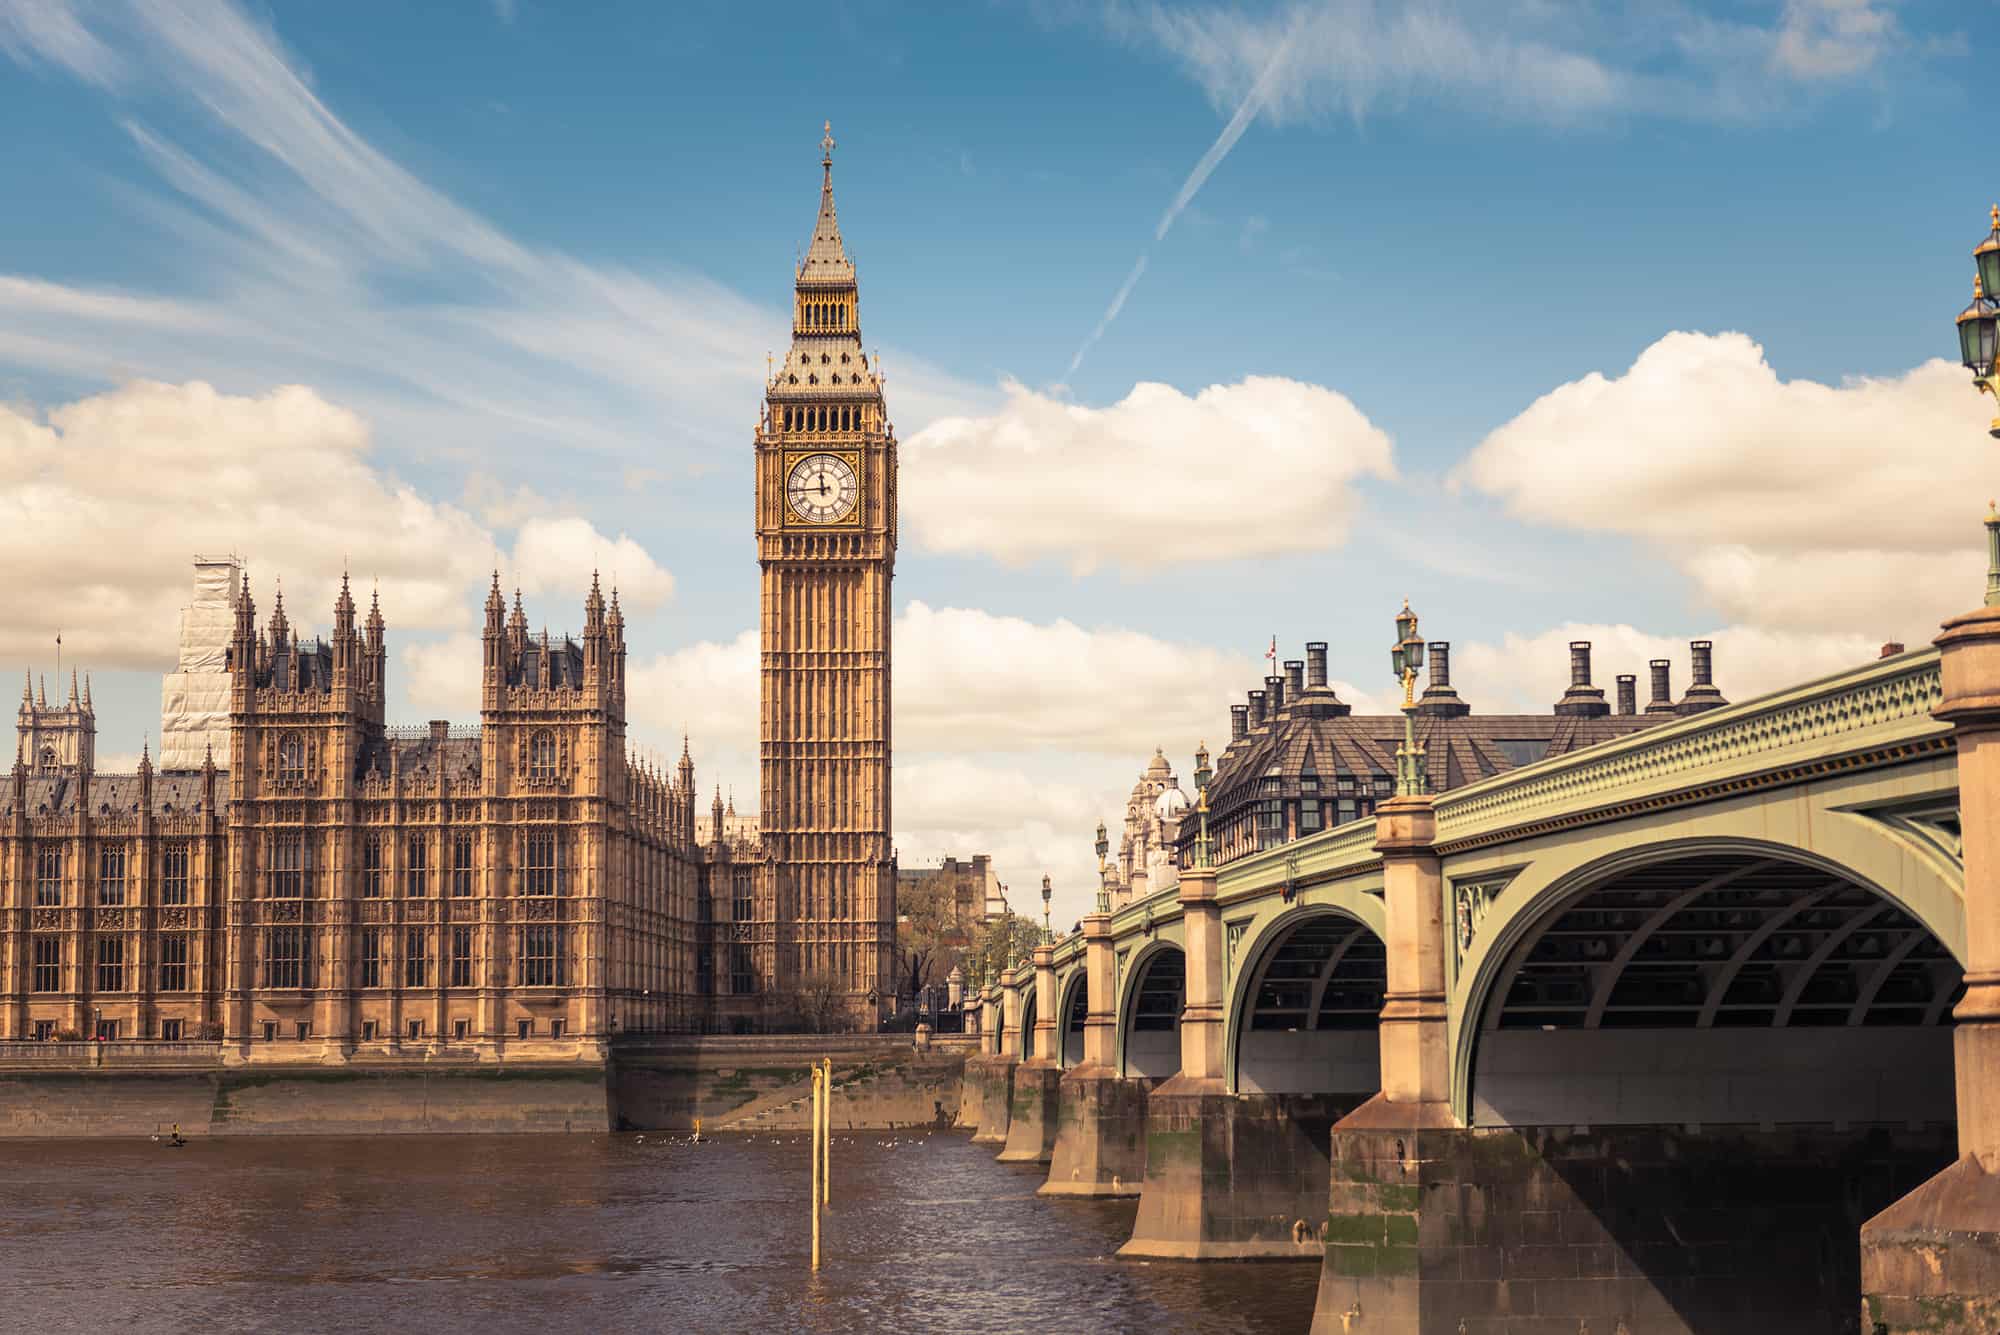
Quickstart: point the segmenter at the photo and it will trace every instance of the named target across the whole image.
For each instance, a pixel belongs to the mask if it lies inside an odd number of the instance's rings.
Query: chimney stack
[[[1267,702],[1266,692],[1254,690],[1247,693],[1250,725],[1254,729],[1261,729],[1267,720],[1266,706]]]
[[[1636,696],[1636,674],[1619,674],[1616,679],[1617,714],[1630,715],[1637,713]]]
[[[1307,662],[1307,677],[1306,684],[1308,688],[1324,688],[1328,686],[1328,675],[1327,658],[1328,646],[1326,642],[1310,642],[1306,644]]]
[[[1429,717],[1449,717],[1462,716],[1470,713],[1470,706],[1460,699],[1451,684],[1449,660],[1450,644],[1445,641],[1428,642],[1429,683],[1420,698],[1416,710],[1419,715]]]
[[[1712,679],[1712,642],[1708,640],[1690,641],[1692,684],[1677,707],[1678,712],[1688,715],[1723,706],[1728,703],[1714,685]]]
[[[1267,702],[1267,717],[1275,719],[1284,706],[1285,700],[1285,678],[1281,675],[1272,675],[1265,678]]]
[[[1881,646],[1880,657],[1885,658],[1898,655],[1905,652],[1905,645],[1901,642],[1886,642]]]
[[[1554,712],[1561,716],[1596,717],[1608,714],[1610,710],[1602,690],[1591,685],[1590,651],[1592,646],[1589,641],[1577,641],[1569,643],[1571,685],[1554,707]]]
[[[1241,740],[1247,735],[1249,726],[1248,721],[1249,706],[1244,704],[1230,706],[1231,743]]]
[[[1651,698],[1645,712],[1652,714],[1673,712],[1674,708],[1671,697],[1670,682],[1670,660],[1664,659],[1649,660],[1651,680]]]
[[[1291,660],[1284,663],[1288,698],[1296,703],[1302,695],[1305,687],[1305,662],[1298,660]]]
[[[429,737],[434,742],[441,743],[447,740],[449,729],[449,720],[429,720]]]

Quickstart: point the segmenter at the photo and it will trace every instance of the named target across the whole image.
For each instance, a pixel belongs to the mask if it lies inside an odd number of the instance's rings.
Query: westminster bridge
[[[1398,797],[1362,820],[1210,868],[1184,868],[1179,886],[1084,920],[1079,931],[1040,948],[983,993],[984,1052],[968,1064],[960,1118],[1008,1161],[1050,1165],[1042,1195],[1136,1195],[1140,1202],[1126,1257],[1319,1259],[1318,1332],[1800,1332],[2000,1329],[2000,962],[2000,895],[1993,864],[2000,817],[2000,607],[1949,623],[1938,644],[1431,796]]]

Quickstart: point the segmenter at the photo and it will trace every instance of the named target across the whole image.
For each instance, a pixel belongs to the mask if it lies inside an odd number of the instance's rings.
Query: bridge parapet
[[[1942,699],[1938,650],[1926,647],[1736,705],[1721,708],[1535,764],[1443,794],[1436,799],[1439,846],[1445,852],[1578,820],[1626,815],[1730,791],[1732,786],[1770,777],[1806,777],[1825,770],[1951,749],[1951,727],[1930,714]]]

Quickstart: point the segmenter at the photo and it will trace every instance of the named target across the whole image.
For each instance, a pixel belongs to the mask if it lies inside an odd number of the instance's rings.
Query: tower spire
[[[845,253],[837,218],[831,183],[831,166],[834,141],[828,121],[821,144],[823,175],[821,199],[813,235],[805,256],[799,267],[798,278],[801,283],[826,283],[852,284],[855,276],[853,267]]]

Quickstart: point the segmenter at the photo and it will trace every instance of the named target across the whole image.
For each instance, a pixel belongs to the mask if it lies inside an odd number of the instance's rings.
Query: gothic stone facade
[[[232,691],[228,752],[192,772],[98,775],[90,761],[88,697],[60,711],[26,698],[12,784],[0,789],[0,1037],[221,1038],[241,1060],[410,1054],[597,1058],[618,1031],[699,1030],[714,1025],[713,935],[727,931],[737,895],[712,892],[717,850],[696,844],[691,758],[670,779],[627,756],[624,622],[614,594],[608,606],[593,582],[580,640],[531,636],[518,594],[509,617],[496,580],[485,607],[480,725],[391,729],[384,725],[386,650],[379,606],[359,625],[344,581],[329,640],[300,639],[278,603],[261,631],[247,584],[238,597],[228,662]]]

